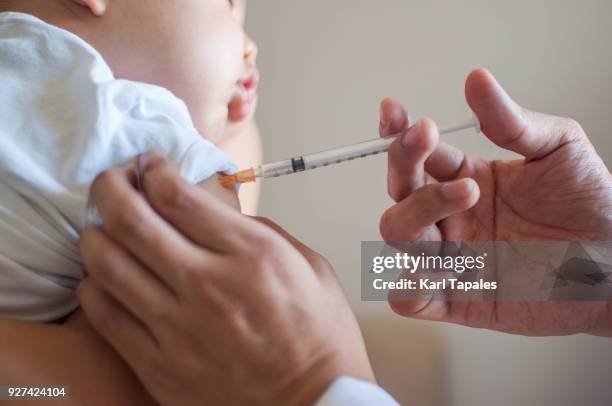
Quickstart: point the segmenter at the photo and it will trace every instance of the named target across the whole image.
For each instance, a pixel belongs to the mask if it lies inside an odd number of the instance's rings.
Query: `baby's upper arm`
[[[154,403],[131,370],[106,342],[93,331],[79,310],[63,325],[32,323],[0,318],[0,357],[2,364],[0,371],[0,380],[2,384],[18,386],[39,385],[47,386],[62,385],[69,385],[69,399],[56,402],[50,401],[49,404],[74,405],[153,405]],[[18,402],[24,405],[48,404],[40,400]]]
[[[218,175],[215,175],[197,185],[204,190],[205,190],[225,203],[231,207],[239,211],[241,210],[241,208],[237,193],[235,189],[229,189],[224,187],[220,184],[218,179]]]

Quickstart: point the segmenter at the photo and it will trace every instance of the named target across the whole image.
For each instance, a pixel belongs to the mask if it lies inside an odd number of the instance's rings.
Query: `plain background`
[[[612,137],[608,129],[612,110],[612,27],[609,22],[612,6],[609,0],[513,0],[422,1],[406,0],[269,0],[249,2],[247,29],[260,46],[259,64],[263,73],[257,119],[263,135],[266,160],[276,160],[377,137],[379,101],[385,96],[399,97],[415,117],[430,116],[444,126],[470,117],[463,93],[464,79],[473,67],[488,67],[518,102],[531,109],[574,118],[580,121],[609,167],[612,163]],[[612,405],[612,340],[585,336],[562,338],[524,338],[454,326],[401,319],[391,314],[385,304],[360,302],[360,241],[379,239],[378,219],[391,202],[386,193],[386,160],[382,156],[265,182],[260,214],[271,217],[332,262],[360,319],[380,381],[405,403],[424,405]],[[512,157],[479,136],[467,133],[446,139],[470,153],[492,158]]]

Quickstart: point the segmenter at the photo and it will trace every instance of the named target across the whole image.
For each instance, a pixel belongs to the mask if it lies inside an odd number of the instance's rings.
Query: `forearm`
[[[0,383],[8,385],[69,385],[70,401],[61,404],[72,405],[109,405],[152,404],[148,396],[132,373],[116,355],[113,350],[92,331],[84,321],[72,322],[62,325],[49,325],[0,319]],[[39,401],[32,401],[37,405],[44,404]]]

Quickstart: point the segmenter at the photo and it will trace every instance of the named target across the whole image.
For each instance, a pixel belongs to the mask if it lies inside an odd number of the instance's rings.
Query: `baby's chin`
[[[257,97],[255,96],[245,104],[241,102],[237,105],[232,103],[228,106],[228,114],[225,127],[224,138],[242,133],[250,124],[255,115],[257,104]]]
[[[202,114],[193,116],[198,132],[206,139],[216,144],[229,137],[243,133],[249,126],[255,114],[258,100],[256,90],[249,92],[237,92],[228,103],[219,104],[214,109],[210,104]]]
[[[254,92],[240,92],[234,96],[228,105],[228,121],[235,124],[250,120],[254,115],[257,103],[257,94]]]

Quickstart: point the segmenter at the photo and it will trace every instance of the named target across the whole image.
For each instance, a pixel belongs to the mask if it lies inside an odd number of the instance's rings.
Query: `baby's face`
[[[144,10],[142,0],[134,1],[124,1],[124,9],[109,7],[108,14],[121,13],[125,19],[126,7],[135,7],[132,15],[139,16],[131,22],[134,32],[127,51],[109,55],[111,65],[117,76],[152,83],[166,87],[187,103],[196,126],[203,136],[215,142],[225,134],[229,125],[244,121],[252,116],[255,106],[257,85],[259,81],[259,73],[255,65],[257,51],[256,46],[243,30],[245,0],[147,0]]]

